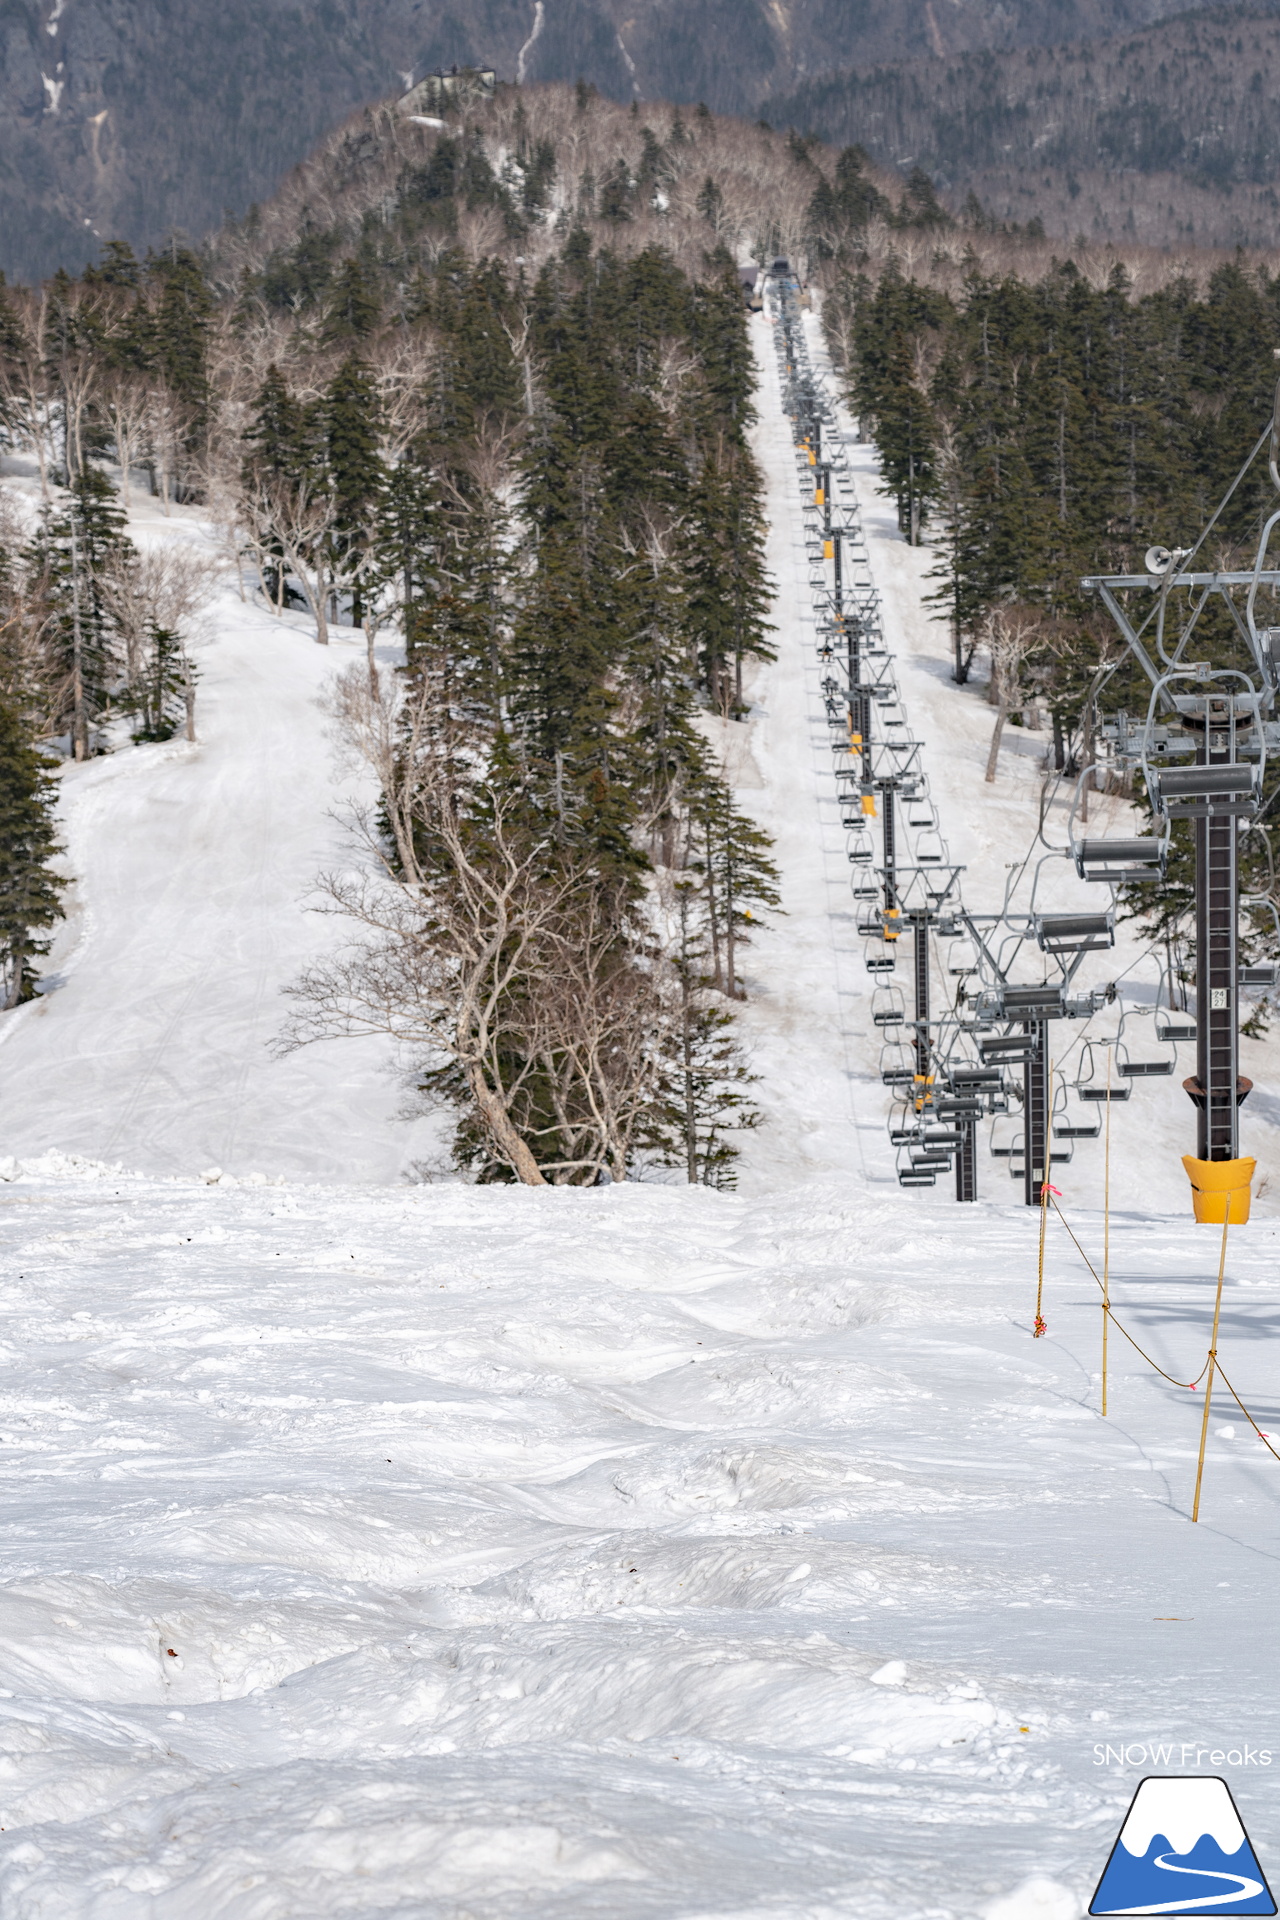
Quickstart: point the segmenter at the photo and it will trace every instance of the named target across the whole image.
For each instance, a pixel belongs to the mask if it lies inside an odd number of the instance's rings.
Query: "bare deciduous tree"
[[[285,1048],[335,1034],[387,1034],[419,1056],[429,1072],[448,1065],[458,1069],[497,1160],[528,1185],[547,1184],[537,1158],[515,1123],[512,1110],[538,1062],[529,1045],[528,983],[546,975],[548,938],[581,878],[569,868],[552,862],[547,844],[521,826],[516,798],[493,791],[479,796],[488,814],[483,836],[470,832],[440,759],[432,769],[416,769],[417,807],[434,841],[432,870],[418,886],[406,887],[387,875],[327,875],[320,884],[333,909],[355,922],[365,936],[343,954],[306,972],[290,991],[303,1008],[285,1030]]]
[[[0,356],[0,416],[21,444],[28,446],[37,460],[42,497],[49,499],[49,472],[55,459],[53,440],[55,413],[47,366],[48,290],[14,289],[9,296],[9,312],[15,324],[16,341],[9,352]]]
[[[276,545],[288,571],[297,578],[316,626],[316,642],[327,646],[329,639],[329,602],[335,587],[333,537],[338,511],[334,496],[324,484],[305,477],[293,483],[261,476],[249,483],[242,496],[242,515],[254,544],[266,554]]]
[[[185,738],[194,742],[196,672],[191,650],[193,622],[215,592],[223,570],[216,559],[175,545],[139,550],[129,549],[105,575],[100,583],[104,604],[124,644],[126,680],[133,685],[141,678],[157,630],[177,637],[182,644],[175,664],[180,677],[185,716]]]
[[[994,783],[1003,731],[1010,711],[1018,705],[1023,696],[1023,675],[1028,657],[1042,639],[1043,621],[1036,611],[1014,604],[993,608],[982,621],[982,638],[992,661],[992,689],[997,710],[985,775],[986,783]]]

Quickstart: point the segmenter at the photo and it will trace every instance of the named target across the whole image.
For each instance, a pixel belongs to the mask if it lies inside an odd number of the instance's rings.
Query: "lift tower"
[[[1125,841],[1072,839],[1072,851],[1082,878],[1118,882],[1161,878],[1174,822],[1192,823],[1195,857],[1195,973],[1197,1072],[1183,1084],[1196,1109],[1196,1154],[1184,1156],[1197,1221],[1247,1220],[1254,1160],[1239,1156],[1239,1108],[1251,1085],[1239,1075],[1239,827],[1261,814],[1266,755],[1279,749],[1280,628],[1258,625],[1258,597],[1265,592],[1273,605],[1280,590],[1280,567],[1267,564],[1280,510],[1272,511],[1262,528],[1252,568],[1196,570],[1195,558],[1233,493],[1269,441],[1269,475],[1280,494],[1280,384],[1272,417],[1226,497],[1192,549],[1149,548],[1143,574],[1089,577],[1081,584],[1102,599],[1150,687],[1145,722],[1119,713],[1108,726],[1116,766],[1141,771],[1153,817],[1153,835]]]

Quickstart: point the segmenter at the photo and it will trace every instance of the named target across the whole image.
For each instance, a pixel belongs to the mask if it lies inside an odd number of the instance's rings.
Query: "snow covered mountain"
[[[1025,45],[1113,34],[1179,10],[1167,0],[1060,0],[1053,7],[988,0],[893,0],[875,7],[858,0],[566,0],[338,0],[323,7],[286,0],[220,0],[214,9],[189,0],[11,0],[0,14],[0,267],[12,277],[41,278],[61,266],[77,272],[100,238],[124,237],[140,250],[177,227],[197,238],[229,209],[240,215],[356,106],[393,93],[437,64],[485,60],[506,80],[585,79],[617,98],[703,100],[720,111],[745,112],[829,69],[968,49]]]

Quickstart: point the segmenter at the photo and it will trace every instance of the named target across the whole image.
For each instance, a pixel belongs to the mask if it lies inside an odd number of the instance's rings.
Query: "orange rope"
[[[1209,1364],[1208,1357],[1193,1382],[1177,1380],[1158,1365],[1133,1337],[1111,1309],[1109,1313],[1109,1319],[1148,1364],[1161,1376],[1176,1386],[1194,1390],[1204,1376]],[[1053,1201],[1054,1209],[1094,1280],[1106,1298],[1106,1288],[1084,1251],[1057,1203]]]
[[[1212,1357],[1217,1376],[1221,1378],[1249,1425],[1273,1457],[1280,1461],[1280,1452],[1258,1425],[1251,1412],[1230,1381],[1216,1355],[1207,1355],[1200,1372],[1191,1383],[1177,1380],[1158,1365],[1130,1334],[1111,1308],[1109,1319],[1152,1369],[1171,1384],[1194,1391],[1208,1369]],[[1057,1203],[1053,1201],[1054,1209],[1086,1267],[1105,1296],[1106,1290]]]

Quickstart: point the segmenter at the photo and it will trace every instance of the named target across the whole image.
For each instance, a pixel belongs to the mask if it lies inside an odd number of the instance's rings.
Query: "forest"
[[[0,291],[0,425],[37,481],[34,519],[7,505],[0,531],[0,724],[9,743],[0,809],[5,1004],[29,998],[62,906],[50,753],[81,760],[128,743],[199,738],[199,622],[226,581],[279,616],[303,614],[323,646],[335,624],[364,630],[367,661],[333,689],[334,726],[368,768],[379,802],[352,823],[352,864],[324,884],[351,940],[343,958],[298,980],[284,1047],[339,1033],[391,1033],[411,1060],[411,1100],[455,1114],[454,1163],[474,1178],[582,1183],[665,1167],[714,1185],[733,1181],[733,1133],[754,1123],[751,1070],[734,1033],[747,947],[779,905],[768,841],[735,803],[718,745],[749,707],[752,664],[770,656],[761,480],[749,447],[754,374],[738,263],[787,253],[807,279],[908,539],[935,548],[937,606],[952,624],[958,680],[986,656],[999,725],[1047,713],[1063,775],[1092,757],[1098,716],[1089,686],[1115,644],[1079,577],[1195,535],[1269,410],[1279,279],[1264,262],[1054,250],[1041,229],[949,212],[923,169],[895,181],[865,156],[694,110],[621,108],[582,86],[501,90],[430,124],[385,106],[354,117],[268,201],[194,249],[177,240],[142,259],[112,240],[82,274]],[[139,491],[165,511],[195,507],[220,557],[133,541],[126,513]],[[1219,554],[1248,542],[1262,505],[1251,481],[1218,525]],[[1157,909],[1167,922],[1186,906],[1176,883]],[[1109,681],[1112,701],[1133,697],[1120,665]]]
[[[80,760],[128,741],[198,740],[199,661],[190,636],[219,568],[134,544],[124,514],[132,493],[199,508],[241,593],[307,616],[321,645],[337,623],[363,628],[368,661],[334,684],[334,724],[377,782],[378,804],[352,822],[352,866],[324,883],[352,938],[340,959],[298,981],[284,1048],[330,1033],[390,1032],[406,1049],[415,1101],[456,1113],[455,1163],[476,1178],[583,1183],[667,1165],[692,1181],[732,1183],[733,1131],[755,1124],[750,1072],[732,1029],[746,947],[778,900],[767,839],[736,806],[714,740],[745,711],[744,670],[769,653],[760,478],[748,446],[753,378],[740,278],[722,233],[733,170],[709,192],[710,117],[656,131],[619,112],[632,148],[564,197],[562,156],[515,101],[501,166],[478,129],[363,123],[318,166],[377,195],[378,217],[345,218],[312,178],[309,206],[263,209],[201,256],[178,243],[141,261],[116,241],[82,274],[0,295],[0,413],[8,441],[34,464],[44,502],[32,526],[11,510],[0,534],[0,723],[18,741],[0,834],[11,882],[5,953],[7,1003],[27,997],[60,905],[49,769],[41,744]],[[576,149],[599,108],[583,87],[554,102]],[[676,244],[658,216],[679,175],[696,178]]]
[[[1056,772],[1074,777],[1099,754],[1098,723],[1119,708],[1145,714],[1148,690],[1099,601],[1080,584],[1091,573],[1140,573],[1149,546],[1190,549],[1235,484],[1203,550],[1206,565],[1250,565],[1262,524],[1277,502],[1263,459],[1238,476],[1273,411],[1280,335],[1280,277],[1263,261],[1170,263],[1151,290],[1139,291],[1122,262],[1091,274],[1071,259],[1050,261],[1039,273],[985,270],[976,254],[953,261],[949,274],[911,272],[890,251],[873,264],[865,244],[866,214],[849,217],[841,234],[826,197],[826,326],[855,407],[877,444],[883,479],[905,537],[935,550],[935,604],[951,624],[955,680],[965,683],[977,653],[986,657],[998,729],[1007,716],[1048,716]],[[1185,950],[1190,936],[1190,839],[1182,824],[1166,886],[1132,889],[1132,905]],[[1256,830],[1243,841],[1242,876],[1247,891],[1273,895],[1274,871],[1267,833]],[[1200,629],[1210,656],[1223,659],[1235,640],[1222,612]],[[1275,949],[1268,915],[1256,928],[1259,948]]]
[[[883,64],[849,61],[849,71],[812,74],[795,92],[766,102],[764,112],[774,122],[838,145],[857,141],[881,166],[920,166],[932,175],[954,212],[972,195],[1000,218],[1037,218],[1062,242],[1082,234],[1123,246],[1138,240],[1165,249],[1272,245],[1276,226],[1276,161],[1280,148],[1277,77],[1280,72],[1280,25],[1275,0],[1248,0],[1242,5],[1183,11],[1157,22],[1126,22],[1110,10],[1106,36],[1062,29],[1051,34],[1061,44],[931,50]]]

